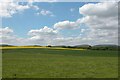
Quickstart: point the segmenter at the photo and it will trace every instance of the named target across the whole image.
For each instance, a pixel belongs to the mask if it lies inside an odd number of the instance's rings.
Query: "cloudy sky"
[[[112,2],[105,2],[101,1],[97,2],[57,2],[57,0],[50,0],[47,2],[49,0],[44,0],[45,2],[39,2],[36,0],[28,0],[25,2],[18,2],[11,0],[3,0],[0,4],[0,17],[1,21],[0,21],[2,25],[0,25],[0,43],[3,44],[24,45],[49,45],[47,44],[56,45],[73,45],[88,44],[92,45],[101,44],[117,44],[118,42],[118,3],[114,1]]]

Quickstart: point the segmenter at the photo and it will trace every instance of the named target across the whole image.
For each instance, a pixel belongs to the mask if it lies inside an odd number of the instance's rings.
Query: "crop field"
[[[116,51],[98,50],[81,50],[68,49],[50,48],[15,48],[13,49],[3,49],[2,52],[2,77],[5,78],[117,78],[118,76],[118,52]]]

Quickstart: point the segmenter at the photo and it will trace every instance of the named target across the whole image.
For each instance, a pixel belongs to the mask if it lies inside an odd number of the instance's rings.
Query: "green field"
[[[3,72],[2,74],[3,78],[117,78],[118,76],[118,55],[117,51],[113,51],[87,50],[63,50],[55,49],[41,48],[39,49],[9,49],[3,50],[2,58],[3,62],[2,68]]]

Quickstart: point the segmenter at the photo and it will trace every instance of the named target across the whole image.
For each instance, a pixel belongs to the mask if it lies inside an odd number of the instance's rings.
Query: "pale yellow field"
[[[26,48],[46,48],[53,49],[66,50],[86,50],[84,49],[80,49],[68,48],[63,48],[51,47],[41,46],[43,47],[31,46],[11,46],[9,47],[0,47],[0,49],[13,49]]]

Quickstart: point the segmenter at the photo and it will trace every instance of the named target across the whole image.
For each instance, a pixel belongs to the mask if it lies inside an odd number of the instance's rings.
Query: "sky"
[[[2,25],[1,24],[0,31],[0,44],[24,45],[72,45],[91,44],[89,45],[106,44],[118,44],[118,6],[117,2],[58,2],[55,0],[50,0],[55,2],[46,2],[47,0],[44,2],[39,2],[36,0],[29,0],[25,2],[15,2],[14,0],[10,0],[10,2],[7,2],[7,0],[3,0],[0,4],[0,17]]]

